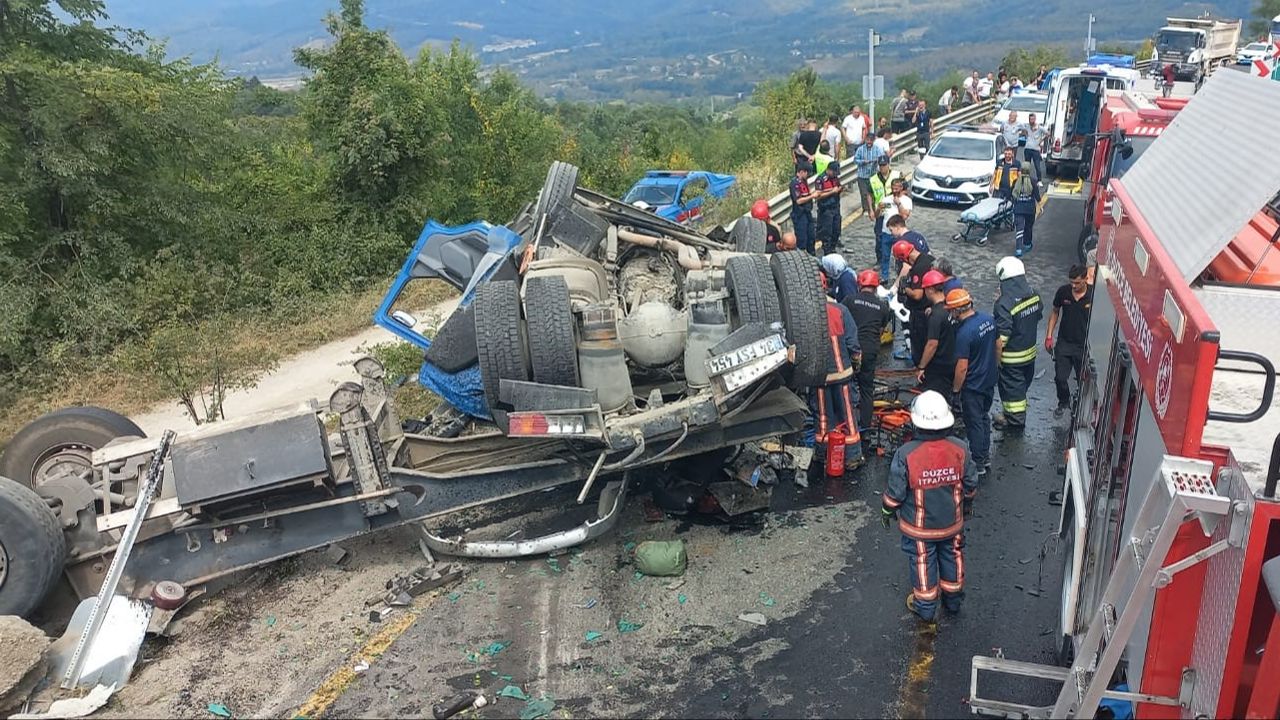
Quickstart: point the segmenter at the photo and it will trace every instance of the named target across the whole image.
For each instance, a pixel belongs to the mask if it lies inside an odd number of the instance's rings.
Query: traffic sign
[[[880,75],[870,76],[865,74],[862,78],[862,96],[864,100],[883,100],[885,96],[884,93],[884,76]]]

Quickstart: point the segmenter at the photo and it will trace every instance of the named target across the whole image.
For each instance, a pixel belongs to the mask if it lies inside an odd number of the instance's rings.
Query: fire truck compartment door
[[[1066,637],[1076,637],[1077,611],[1084,568],[1088,511],[1086,496],[1086,488],[1090,480],[1086,461],[1078,447],[1073,447],[1068,452],[1065,476],[1063,501],[1064,515],[1060,522],[1060,536],[1074,540],[1063,550],[1070,555],[1065,559],[1062,583],[1062,604],[1060,610],[1060,620],[1061,634]],[[1068,514],[1068,504],[1072,509]]]
[[[1119,183],[1129,192],[1135,206],[1185,279],[1194,280],[1263,206],[1273,197],[1280,184],[1280,147],[1276,140],[1274,123],[1263,119],[1280,117],[1280,83],[1259,81],[1245,73],[1221,72],[1213,74],[1152,146]],[[1247,181],[1241,177],[1239,163],[1214,161],[1214,157],[1248,159]],[[1251,120],[1233,124],[1231,132],[1223,133],[1223,114]]]

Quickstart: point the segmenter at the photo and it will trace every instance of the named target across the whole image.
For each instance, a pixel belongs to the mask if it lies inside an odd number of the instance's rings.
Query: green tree
[[[1255,37],[1264,37],[1270,32],[1273,19],[1280,15],[1280,0],[1256,0],[1251,12],[1252,18],[1248,27],[1249,32]]]
[[[1024,83],[1028,82],[1037,75],[1040,64],[1050,68],[1067,66],[1075,64],[1065,49],[1059,46],[1039,45],[1029,51],[1019,47],[1011,50],[1002,59],[1001,64],[1011,76],[1018,76]]]

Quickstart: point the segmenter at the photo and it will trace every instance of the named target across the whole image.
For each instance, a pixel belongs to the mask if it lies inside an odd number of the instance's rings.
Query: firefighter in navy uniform
[[[833,160],[827,166],[825,170],[816,180],[816,202],[818,210],[817,219],[816,238],[821,244],[823,253],[839,253],[841,224],[840,196],[842,189],[839,177],[840,167],[838,162]]]
[[[996,350],[999,367],[998,387],[1003,413],[993,419],[995,426],[1016,429],[1025,428],[1028,390],[1033,379],[1037,352],[1037,334],[1043,311],[1041,299],[1026,281],[1024,262],[1014,257],[1004,257],[997,263],[996,272],[1001,284],[998,298],[993,313],[997,329]]]
[[[811,189],[808,180],[810,169],[810,165],[806,163],[797,163],[794,176],[789,186],[789,192],[792,205],[791,212],[791,220],[793,229],[796,235],[798,248],[811,254],[815,253],[815,229],[812,211],[815,195]]]
[[[890,468],[887,487],[882,497],[883,524],[887,528],[895,515],[902,535],[902,548],[908,557],[912,590],[906,598],[908,608],[925,621],[934,622],[940,595],[944,609],[952,613],[960,611],[963,598],[964,568],[964,525],[977,490],[978,474],[965,440],[948,435],[955,420],[947,400],[936,391],[926,391],[917,397],[910,410],[916,436],[895,452]]]
[[[864,433],[870,426],[873,414],[875,373],[881,346],[882,332],[891,325],[893,316],[887,301],[877,295],[880,279],[878,272],[873,269],[865,269],[857,275],[858,293],[844,299],[843,303],[848,309],[857,327],[858,340],[862,351],[861,367],[856,376],[859,390],[859,430]]]
[[[818,446],[826,448],[828,431],[841,429],[844,435],[845,469],[853,469],[863,464],[861,441],[857,426],[854,378],[860,367],[861,353],[857,327],[847,307],[827,296],[825,307],[831,353],[828,359],[826,382],[814,389],[814,407],[816,418],[816,439]]]

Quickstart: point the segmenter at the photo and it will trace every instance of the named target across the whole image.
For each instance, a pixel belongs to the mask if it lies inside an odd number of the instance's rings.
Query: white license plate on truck
[[[785,363],[786,357],[786,346],[780,334],[775,334],[723,354],[712,357],[705,361],[709,376],[720,379],[724,386],[726,392],[732,392],[751,383]]]

